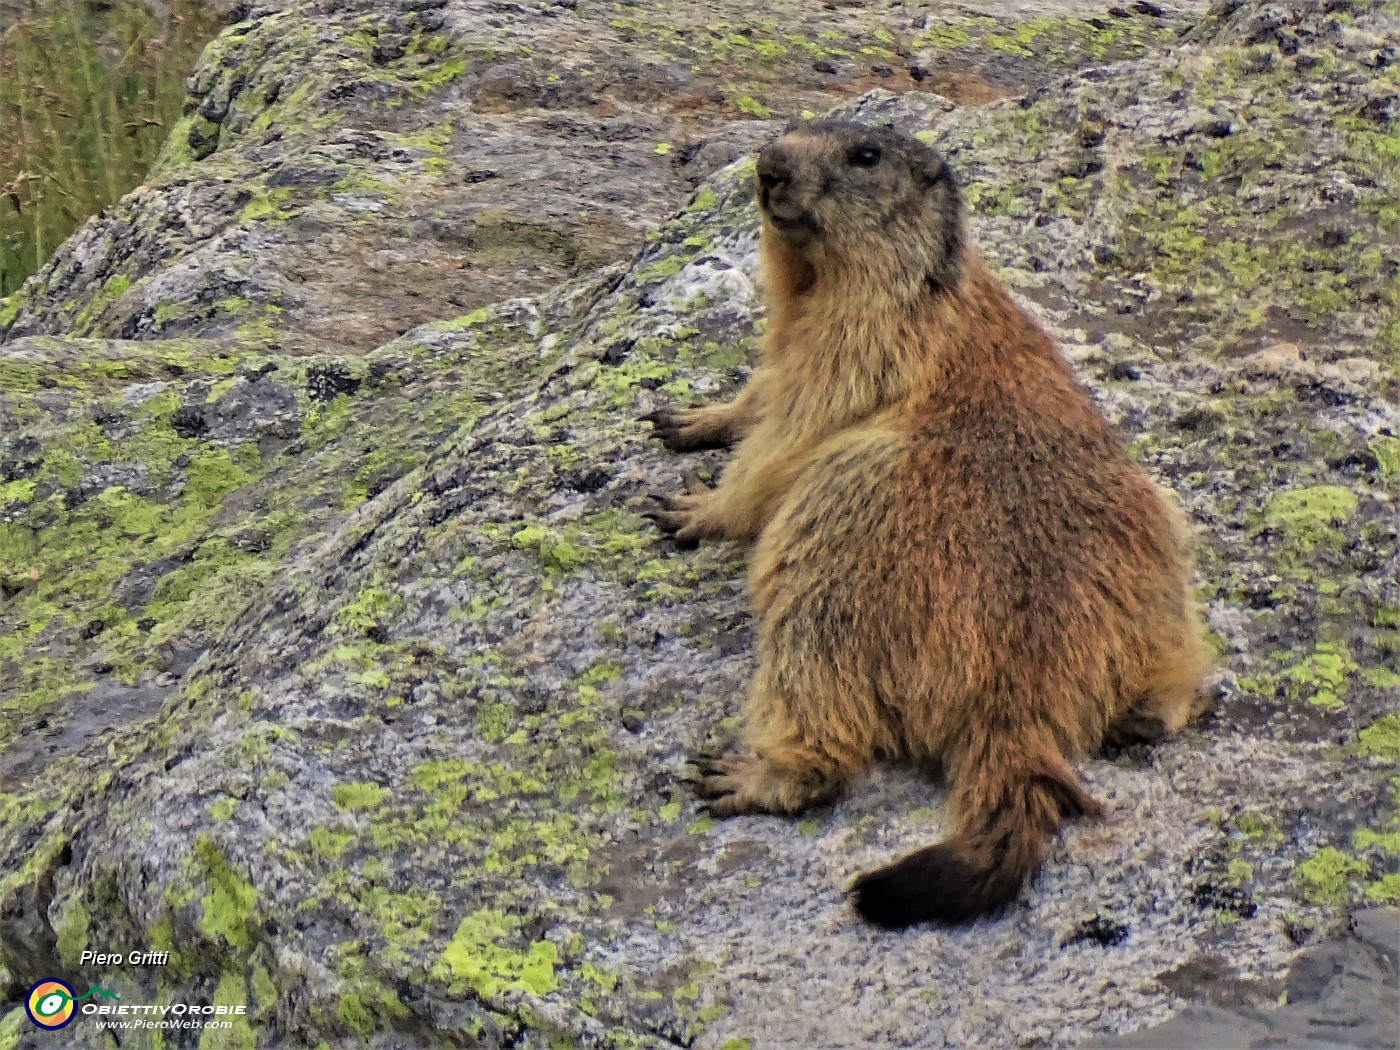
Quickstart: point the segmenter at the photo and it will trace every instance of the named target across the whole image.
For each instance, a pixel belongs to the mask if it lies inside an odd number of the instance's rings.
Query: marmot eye
[[[877,147],[870,145],[864,145],[853,148],[848,154],[848,162],[854,166],[870,168],[874,166],[879,162],[881,155],[880,151]]]

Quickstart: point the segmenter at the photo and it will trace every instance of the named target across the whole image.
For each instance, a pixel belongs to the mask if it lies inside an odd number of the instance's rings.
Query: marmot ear
[[[946,184],[950,191],[956,192],[957,184],[950,167],[941,157],[937,157],[922,168],[922,174],[923,184],[926,189],[931,189],[940,184]]]

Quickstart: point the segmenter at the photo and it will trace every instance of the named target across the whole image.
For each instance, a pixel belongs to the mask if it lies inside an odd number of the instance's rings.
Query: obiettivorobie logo
[[[120,995],[102,986],[94,986],[79,996],[70,984],[57,978],[47,978],[33,984],[25,999],[26,1012],[33,1023],[42,1030],[52,1031],[66,1027],[80,1014],[90,1017],[94,1026],[103,1031],[138,1029],[177,1030],[181,1029],[228,1030],[233,1028],[232,1018],[247,1016],[247,1003],[234,1004],[174,1002],[156,1005],[131,1004],[123,1001]]]
[[[66,982],[56,979],[44,979],[34,984],[29,991],[25,1003],[27,1015],[35,1025],[45,1030],[56,1030],[67,1026],[74,1019],[76,1003],[93,996],[104,999],[121,1001],[116,993],[96,985],[79,997]]]

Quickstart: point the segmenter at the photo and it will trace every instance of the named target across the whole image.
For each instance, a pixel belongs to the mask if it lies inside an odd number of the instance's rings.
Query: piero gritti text
[[[167,966],[170,953],[166,951],[134,951],[127,953],[103,953],[85,950],[81,953],[80,965],[110,966],[123,965],[149,967]]]

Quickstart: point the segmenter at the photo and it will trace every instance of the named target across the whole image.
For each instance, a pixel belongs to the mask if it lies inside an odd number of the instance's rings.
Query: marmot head
[[[795,121],[781,137],[760,152],[757,162],[757,189],[765,246],[778,249],[789,262],[810,266],[813,277],[852,281],[904,297],[930,285],[937,289],[951,287],[958,278],[963,247],[962,208],[955,180],[943,157],[913,138],[893,130],[837,120]]]

